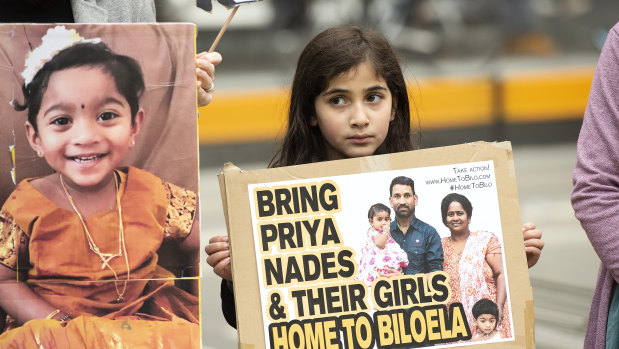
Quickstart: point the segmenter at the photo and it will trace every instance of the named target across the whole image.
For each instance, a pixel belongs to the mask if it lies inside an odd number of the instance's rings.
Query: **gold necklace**
[[[114,176],[116,192],[116,202],[119,219],[119,242],[118,253],[102,253],[91,236],[83,218],[76,206],[64,183],[63,176],[59,173],[60,182],[64,192],[68,200],[79,219],[82,225],[84,233],[88,241],[89,249],[101,259],[102,264],[101,269],[106,267],[112,271],[115,279],[114,283],[116,292],[118,297],[113,303],[119,303],[123,301],[123,297],[126,291],[127,283],[130,278],[130,272],[127,253],[126,249],[122,219],[122,210],[121,206],[119,185],[116,171],[114,171]],[[116,272],[109,263],[113,258],[124,255],[127,273],[127,277],[124,281],[122,292],[119,292],[117,283],[119,280]]]

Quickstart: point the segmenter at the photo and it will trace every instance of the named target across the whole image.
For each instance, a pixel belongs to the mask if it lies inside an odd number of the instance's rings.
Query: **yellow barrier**
[[[508,123],[523,123],[567,120],[581,118],[584,112],[595,67],[578,67],[578,68],[506,73],[497,78],[485,76],[447,77],[422,78],[408,83],[413,120],[413,127],[417,128],[417,119],[422,130],[491,125],[499,118]],[[219,91],[211,105],[200,109],[199,134],[201,144],[214,144],[271,141],[281,135],[285,126],[289,91],[281,89],[251,90]]]

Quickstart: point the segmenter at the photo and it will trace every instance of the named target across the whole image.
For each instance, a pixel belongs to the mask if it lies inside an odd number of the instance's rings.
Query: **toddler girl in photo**
[[[48,30],[40,47],[29,54],[23,76],[24,104],[15,106],[20,110],[27,109],[26,136],[31,146],[55,172],[50,175],[21,181],[0,210],[0,307],[12,317],[15,327],[0,335],[0,347],[177,347],[184,348],[200,346],[197,284],[185,291],[174,285],[175,275],[158,264],[158,249],[164,245],[177,244],[188,266],[197,266],[199,261],[199,232],[197,198],[195,193],[164,181],[151,173],[134,167],[122,168],[121,164],[134,144],[146,116],[138,101],[145,87],[140,65],[132,58],[114,53],[98,39],[82,39],[74,29],[68,30],[61,26]]]
[[[408,265],[408,260],[407,253],[393,239],[390,234],[390,216],[391,210],[386,205],[378,203],[371,206],[368,212],[368,219],[370,226],[367,232],[367,240],[361,251],[358,274],[356,279],[365,281],[369,288],[377,277],[389,273],[389,268],[398,270],[404,268]]]

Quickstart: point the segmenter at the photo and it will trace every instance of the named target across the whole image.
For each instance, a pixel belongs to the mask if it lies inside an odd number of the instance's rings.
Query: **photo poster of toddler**
[[[239,342],[259,348],[326,348],[493,347],[504,345],[526,348],[534,347],[532,296],[522,238],[513,160],[510,143],[476,143],[273,169],[243,172],[229,164],[219,177],[231,243]],[[490,300],[485,308],[473,307],[480,299]],[[480,324],[487,319],[492,325]]]
[[[0,332],[9,333],[32,323],[32,328],[56,326],[51,320],[59,323],[84,321],[91,328],[110,329],[109,333],[126,345],[146,345],[139,341],[151,337],[154,344],[200,346],[199,307],[199,265],[198,148],[195,57],[195,26],[191,24],[6,24],[0,25],[0,114],[3,125],[0,129],[0,250],[1,283],[16,283],[8,275],[13,272],[41,306],[41,310],[27,314],[20,310],[28,306],[19,294],[0,306]],[[47,339],[57,347],[63,347],[58,336]],[[144,319],[152,320],[151,327],[138,325]],[[142,327],[148,333],[141,339],[137,335]],[[88,322],[95,317],[111,322]],[[123,335],[119,328],[132,330]],[[154,330],[162,336],[150,336]],[[177,333],[184,330],[183,340]]]

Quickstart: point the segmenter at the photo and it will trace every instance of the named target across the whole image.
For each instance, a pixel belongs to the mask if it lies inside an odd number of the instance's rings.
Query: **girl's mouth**
[[[83,163],[95,161],[106,156],[108,154],[106,153],[104,154],[99,154],[84,156],[79,155],[77,156],[71,156],[67,157],[69,160],[74,161],[79,163]]]
[[[371,138],[371,136],[364,134],[360,134],[362,135],[355,135],[348,138],[348,139],[354,143],[358,143],[361,144],[369,142]]]

